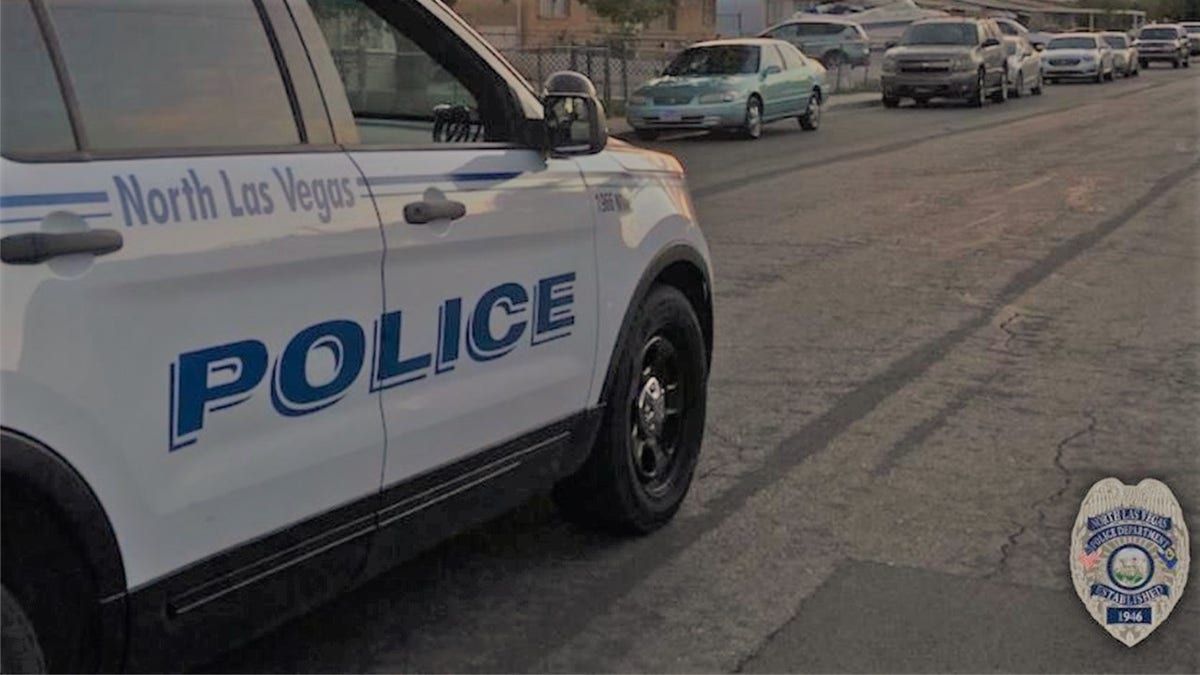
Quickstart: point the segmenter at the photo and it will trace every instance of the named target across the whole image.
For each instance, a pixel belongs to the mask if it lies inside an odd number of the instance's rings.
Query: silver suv
[[[1187,32],[1183,26],[1176,24],[1152,24],[1143,27],[1139,32],[1136,43],[1139,55],[1139,64],[1143,69],[1155,61],[1170,62],[1173,68],[1190,67],[1190,51]]]
[[[889,44],[883,60],[882,100],[885,107],[895,108],[902,98],[911,98],[920,106],[935,97],[967,99],[973,106],[980,107],[989,96],[996,103],[1005,102],[1008,94],[1007,54],[1002,40],[1002,33],[993,19],[955,18],[923,19],[910,25],[897,43]]]

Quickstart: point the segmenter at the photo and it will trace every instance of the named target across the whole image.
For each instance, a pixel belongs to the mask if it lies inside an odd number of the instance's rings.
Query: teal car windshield
[[[711,46],[689,48],[677,56],[664,72],[665,75],[677,77],[752,74],[758,72],[760,55],[758,46],[748,45],[715,45]]]

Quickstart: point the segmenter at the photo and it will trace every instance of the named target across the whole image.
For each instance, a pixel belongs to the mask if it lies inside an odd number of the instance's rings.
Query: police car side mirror
[[[546,149],[551,156],[585,155],[598,153],[606,147],[608,135],[606,114],[589,79],[581,74],[569,71],[551,74],[546,83],[546,92],[543,99]]]
[[[594,154],[603,150],[607,143],[607,123],[602,104],[595,98],[573,94],[547,94],[544,100],[547,148],[551,156],[565,156]]]

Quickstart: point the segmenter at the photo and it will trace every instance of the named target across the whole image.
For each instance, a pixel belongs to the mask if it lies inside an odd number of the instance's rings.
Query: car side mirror
[[[998,46],[1000,45],[1000,41],[995,38],[986,38],[981,45],[982,48],[988,48]]]
[[[768,65],[762,72],[762,78],[777,74],[782,72],[782,68],[777,65]]]
[[[1040,43],[1033,43],[1033,47],[1035,51],[1040,52],[1044,51],[1045,49],[1045,45],[1046,44],[1038,42]]]
[[[596,154],[606,147],[608,135],[607,119],[603,106],[597,97],[595,87],[587,77],[575,71],[559,71],[547,77],[543,99],[544,115],[543,149],[550,156],[567,156]]]

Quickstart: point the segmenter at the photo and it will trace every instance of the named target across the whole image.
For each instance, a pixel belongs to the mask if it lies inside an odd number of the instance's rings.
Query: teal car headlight
[[[732,91],[721,92],[702,94],[699,98],[699,104],[710,104],[731,102],[737,100],[738,96],[738,92]]]
[[[629,97],[628,103],[631,105],[645,105],[648,101],[648,97],[643,94],[634,94]]]

